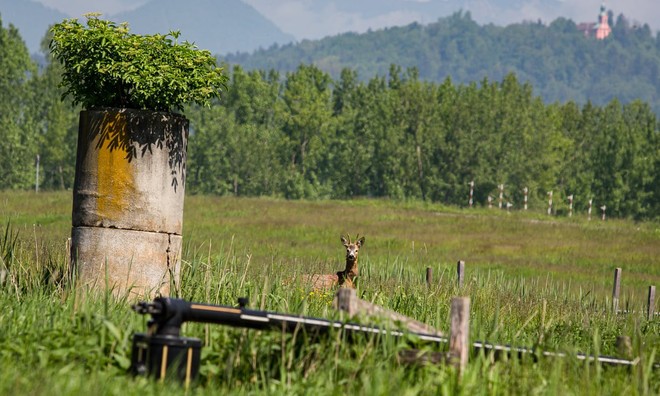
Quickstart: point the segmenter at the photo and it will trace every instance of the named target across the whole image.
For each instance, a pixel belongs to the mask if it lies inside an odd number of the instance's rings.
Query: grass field
[[[343,249],[338,237],[343,233],[367,235],[360,256],[359,296],[448,332],[449,300],[456,295],[471,297],[471,338],[549,350],[616,355],[615,340],[618,335],[630,335],[639,364],[632,370],[582,363],[570,359],[556,360],[491,362],[486,356],[474,356],[460,382],[450,366],[409,366],[398,363],[395,353],[405,347],[390,340],[367,339],[349,346],[332,339],[300,347],[301,341],[292,336],[195,324],[185,325],[184,334],[204,339],[201,380],[188,390],[176,385],[127,376],[131,333],[145,331],[144,319],[129,310],[130,302],[110,296],[81,299],[62,282],[66,271],[65,242],[71,230],[71,193],[32,193],[0,192],[0,256],[8,269],[0,294],[0,394],[82,394],[243,393],[342,394],[354,392],[377,394],[660,394],[660,374],[651,364],[660,361],[660,320],[647,321],[644,317],[648,285],[660,286],[660,224],[615,220],[589,220],[577,213],[572,219],[546,216],[541,210],[527,213],[482,209],[469,210],[423,203],[376,200],[333,201],[300,201],[194,196],[186,197],[182,282],[176,294],[186,299],[233,306],[239,296],[249,296],[252,307],[331,318],[338,317],[331,307],[332,293],[313,293],[298,282],[285,286],[282,280],[306,273],[332,273],[343,268]],[[622,307],[638,313],[617,316],[609,313],[614,268],[623,267]],[[466,261],[466,285],[459,291],[455,281],[456,260]],[[428,289],[424,281],[425,267],[434,268],[434,284]]]

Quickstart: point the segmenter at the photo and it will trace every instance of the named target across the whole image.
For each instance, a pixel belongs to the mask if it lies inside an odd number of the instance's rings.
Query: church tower
[[[597,39],[601,40],[607,38],[611,33],[611,28],[608,23],[608,17],[604,3],[601,5],[598,24],[596,24],[595,29],[595,35]]]

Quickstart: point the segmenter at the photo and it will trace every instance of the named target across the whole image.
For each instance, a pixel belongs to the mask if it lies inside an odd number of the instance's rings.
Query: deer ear
[[[348,243],[345,237],[343,236],[341,236],[341,241],[345,247],[346,245],[347,247]]]
[[[360,248],[361,247],[364,245],[365,241],[365,237],[361,237],[357,242],[357,244]]]

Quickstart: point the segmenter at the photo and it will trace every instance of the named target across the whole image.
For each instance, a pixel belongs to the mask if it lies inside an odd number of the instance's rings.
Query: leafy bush
[[[49,47],[52,53],[64,66],[62,86],[66,89],[63,97],[72,96],[74,104],[80,103],[84,108],[119,107],[165,111],[182,108],[184,104],[193,102],[202,105],[209,105],[211,100],[219,96],[227,81],[222,68],[216,65],[216,60],[209,51],[199,49],[193,44],[186,41],[178,44],[179,31],[166,34],[140,35],[130,33],[127,23],[118,24],[99,18],[99,14],[88,14],[86,27],[75,19],[68,19],[52,27],[53,37]]]

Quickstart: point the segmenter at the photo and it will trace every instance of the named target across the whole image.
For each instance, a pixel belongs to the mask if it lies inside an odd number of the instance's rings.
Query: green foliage
[[[440,83],[450,76],[455,83],[468,84],[487,78],[492,81],[501,81],[508,73],[514,73],[520,81],[529,82],[546,103],[574,101],[584,105],[588,99],[598,105],[604,105],[615,97],[626,104],[638,98],[648,103],[656,113],[660,113],[660,48],[657,44],[660,36],[654,37],[648,26],[635,26],[622,17],[618,19],[610,36],[602,41],[584,36],[572,21],[560,17],[546,25],[534,22],[525,22],[506,26],[480,25],[471,18],[469,12],[459,12],[424,25],[417,23],[359,34],[346,33],[317,40],[259,50],[252,53],[230,54],[222,59],[229,63],[241,65],[248,70],[274,68],[282,73],[295,70],[300,63],[313,63],[337,79],[344,68],[356,69],[363,80],[387,74],[390,64],[419,68],[419,79]]]
[[[63,66],[62,83],[65,88],[65,95],[72,96],[74,105],[80,103],[85,108],[108,107],[124,107],[165,111],[182,108],[187,103],[209,105],[212,99],[217,97],[225,86],[226,78],[209,51],[199,50],[189,42],[177,43],[178,31],[167,34],[141,35],[131,34],[127,25],[99,19],[97,14],[88,14],[86,26],[74,19],[66,20],[52,27],[52,40],[49,48]]]
[[[521,83],[514,74],[507,75],[500,83],[483,79],[480,84],[456,85],[449,79],[441,84],[421,81],[417,70],[392,66],[387,77],[374,77],[365,83],[360,81],[355,71],[346,68],[335,82],[315,66],[302,66],[281,80],[271,74],[234,67],[227,100],[213,106],[211,110],[190,108],[191,124],[196,131],[190,138],[190,166],[189,191],[222,194],[283,196],[289,198],[351,198],[363,196],[415,199],[466,206],[470,180],[475,180],[475,203],[486,206],[488,195],[497,196],[497,184],[505,184],[505,199],[520,209],[523,199],[523,188],[528,187],[530,208],[547,207],[547,191],[554,190],[555,210],[565,213],[568,209],[567,196],[573,195],[575,211],[586,211],[589,199],[594,199],[594,208],[607,205],[608,215],[653,218],[660,216],[660,198],[654,183],[659,152],[658,120],[648,105],[637,101],[625,106],[614,100],[603,109],[589,104],[580,108],[575,103],[546,105],[534,93],[530,83]]]
[[[2,93],[0,101],[0,176],[1,188],[28,188],[33,185],[34,163],[37,153],[36,146],[36,121],[31,110],[36,95],[30,90],[29,82],[37,70],[17,29],[11,25],[5,28],[0,18],[0,89]]]
[[[50,55],[47,64],[42,68],[40,73],[31,79],[29,88],[35,97],[31,109],[36,120],[38,152],[40,156],[40,172],[39,189],[72,189],[75,172],[76,149],[78,130],[78,120],[79,106],[73,106],[60,100],[64,92],[60,85],[63,69],[61,64]],[[52,34],[47,34],[42,42],[43,53],[48,53],[48,45],[51,40]]]

